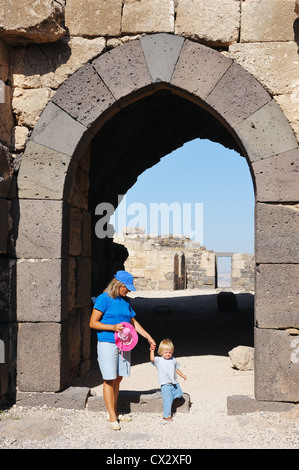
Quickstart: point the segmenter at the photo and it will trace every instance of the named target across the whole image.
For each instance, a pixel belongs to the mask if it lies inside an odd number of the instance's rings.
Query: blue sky
[[[177,227],[180,219],[185,220],[189,219],[190,232],[183,234],[199,239],[206,248],[219,252],[227,252],[254,253],[254,193],[252,180],[246,160],[233,150],[228,150],[221,145],[207,140],[196,139],[186,144],[170,154],[163,157],[158,164],[142,173],[135,184],[127,193],[125,199],[120,205],[115,214],[114,225],[117,232],[121,232],[122,227],[118,227],[125,215],[125,225],[130,226],[138,225],[147,227],[147,233],[178,233]],[[165,203],[170,210],[169,225],[169,230],[164,232],[159,223],[158,230],[153,221],[155,212],[151,212],[151,208],[156,208],[155,203]],[[199,220],[202,220],[202,230],[199,237]],[[181,234],[186,228],[182,221],[181,226]],[[173,222],[173,213],[177,221]],[[190,213],[193,218],[190,222]]]

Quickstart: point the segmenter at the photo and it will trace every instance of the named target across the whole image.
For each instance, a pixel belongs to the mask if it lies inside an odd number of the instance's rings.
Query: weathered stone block
[[[17,392],[16,402],[17,406],[30,406],[41,407],[45,405],[51,407],[55,407],[67,409],[74,409],[81,410],[85,409],[88,397],[90,394],[90,389],[86,387],[70,387],[65,390],[61,392],[57,393],[46,393],[48,392],[41,393],[37,392],[33,393],[27,392]]]
[[[251,162],[296,149],[298,145],[291,128],[287,120],[274,100],[272,100],[242,122],[233,127],[242,142],[248,153],[249,158]]]
[[[3,0],[0,16],[0,35],[7,41],[14,44],[22,43],[30,41],[37,42],[48,42],[55,41],[67,32],[61,26],[64,14],[64,2],[41,0],[36,4],[30,0],[23,0],[21,9],[18,2],[14,0]]]
[[[295,337],[289,334],[287,330],[283,330],[263,329],[255,328],[255,396],[257,400],[295,402],[299,402],[299,376],[298,372],[299,362],[299,336]]]
[[[69,233],[70,238],[69,245],[69,254],[72,256],[77,256],[81,255],[82,251],[82,213],[79,208],[73,207],[75,208],[70,208],[70,225],[71,229]]]
[[[16,260],[7,258],[0,258],[0,321],[5,322],[12,322],[16,321]]]
[[[256,263],[299,263],[299,210],[298,206],[292,205],[282,205],[257,203],[256,208],[256,249],[255,253],[256,259]]]
[[[225,121],[232,126],[234,126],[242,121],[271,100],[270,96],[254,77],[252,76],[238,64],[233,64],[226,72],[206,99],[206,101],[214,110],[218,112]]]
[[[90,356],[91,346],[90,348],[91,342],[91,330],[89,326],[89,322],[91,313],[91,309],[89,305],[81,310],[81,331],[80,335],[81,339],[81,357],[83,361],[81,359],[81,371],[85,363],[88,365],[88,370],[80,374],[82,375],[86,374],[90,369]]]
[[[115,98],[121,103],[126,104],[130,99],[134,99],[143,94],[147,94],[153,90],[152,82],[141,46],[140,41],[134,41],[125,44],[102,55],[93,61],[92,64]]]
[[[259,401],[252,397],[239,395],[227,396],[227,415],[237,415],[245,413],[264,412],[285,412],[289,411],[293,409],[295,405],[291,403],[287,403],[266,401]]]
[[[174,288],[174,281],[172,280],[162,280],[158,281],[158,289],[163,290],[173,290]]]
[[[65,19],[65,24],[68,29],[71,36],[83,36],[87,37],[100,36],[119,36],[121,31],[122,0],[89,0],[88,7],[87,9],[85,0],[68,0],[66,4]]]
[[[154,391],[152,390],[147,392],[126,390],[122,390],[119,392],[118,405],[118,410],[121,412],[141,412],[162,413],[163,407],[161,391],[159,390]],[[173,404],[173,412],[179,412],[188,413],[191,405],[189,393],[184,393],[182,398],[175,400]],[[104,401],[102,396],[93,396],[88,399],[88,411],[105,411],[106,409]]]
[[[231,44],[238,41],[240,22],[240,3],[233,0],[202,0],[200,2],[192,0],[180,0],[177,3],[177,13],[175,25],[175,33],[187,37],[204,42],[210,45],[221,46]]]
[[[152,33],[163,32],[174,32],[174,2],[171,0],[138,0],[140,1],[128,2],[124,2],[122,22],[122,33],[125,34]]]
[[[23,157],[18,176],[19,197],[29,199],[63,199],[64,185],[70,162],[70,156],[45,147],[34,142],[30,141],[27,146]]]
[[[151,77],[153,82],[170,82],[171,77],[175,68],[184,40],[184,38],[167,34],[156,34],[158,35],[153,35],[141,37],[140,41],[146,60]]]
[[[9,356],[9,351],[10,347],[9,346],[10,340],[9,333],[9,329],[7,324],[0,323],[0,402],[2,397],[6,395],[9,389],[9,369],[10,365]]]
[[[91,255],[91,213],[89,212],[83,211],[82,218],[82,225],[83,223],[82,232],[82,255],[88,257],[92,256]]]
[[[60,323],[19,323],[17,354],[18,371],[17,380],[19,392],[57,392],[64,388],[68,382],[68,378],[66,348],[66,338],[64,325]]]
[[[13,112],[16,117],[16,121],[18,125],[22,126],[23,125],[27,126],[32,129],[36,124],[42,112],[50,100],[54,93],[53,91],[48,88],[28,89],[24,89],[15,87],[13,90],[12,103],[12,108]]]
[[[14,120],[12,112],[11,98],[12,92],[12,88],[4,83],[0,83],[1,87],[0,92],[1,97],[0,102],[0,128],[1,142],[11,147],[12,141],[12,136],[14,125]]]
[[[205,99],[215,86],[223,75],[231,65],[232,60],[220,54],[219,52],[196,43],[186,40],[183,45],[177,64],[170,83],[176,87],[181,88],[187,91],[196,98]]]
[[[298,142],[299,142],[299,96],[298,92],[299,92],[298,82],[294,81],[291,85],[292,93],[285,95],[279,95],[274,97],[275,101],[276,101],[289,122],[291,127]],[[299,21],[298,24],[299,26]]]
[[[70,371],[72,375],[77,376],[78,374],[80,362],[81,344],[81,313],[78,309],[77,311],[72,313],[69,317],[67,322],[68,326],[67,328],[68,332],[68,342],[69,346],[68,351],[68,362]]]
[[[84,126],[88,127],[96,121],[99,116],[102,121],[104,112],[117,112],[113,106],[116,102],[114,97],[103,82],[94,69],[90,64],[87,64],[77,71],[66,83],[62,85],[53,97],[52,102],[56,104]]]
[[[65,186],[64,191],[64,200],[70,203],[70,205],[81,209],[88,210],[88,201],[89,179],[89,173],[82,169],[81,162],[78,164],[74,157],[71,162],[70,167],[68,172]]]
[[[299,327],[299,288],[298,284],[299,274],[299,264],[271,264],[267,265],[259,264],[256,269],[255,307],[255,316],[256,324],[261,328],[280,328]]]
[[[72,311],[75,305],[76,293],[76,258],[74,257],[69,256],[68,261],[68,311]]]
[[[0,219],[1,223],[0,236],[0,254],[7,254],[8,238],[9,229],[8,224],[8,203],[6,199],[4,199],[0,198]]]
[[[4,82],[6,82],[8,78],[9,70],[9,55],[8,48],[6,44],[3,40],[0,39],[0,79]]]
[[[11,154],[7,147],[3,145],[0,142],[0,197],[5,197],[8,195],[11,185],[13,173],[13,168],[12,163]]]
[[[32,133],[31,140],[66,155],[72,156],[77,148],[78,154],[81,156],[88,142],[88,133],[87,128],[75,120],[69,115],[54,104],[51,101],[46,107]]]
[[[234,44],[229,47],[229,57],[239,64],[259,81],[259,83],[267,89],[271,95],[280,95],[293,94],[292,106],[296,105],[296,92],[298,88],[298,55],[297,53],[298,47],[293,39],[291,42],[264,42],[241,44]]]
[[[256,200],[260,202],[265,202],[269,201],[278,202],[289,202],[299,201],[299,148],[285,153],[265,159],[259,161],[253,162],[252,166],[255,179],[256,193]]]
[[[45,200],[29,200],[21,199],[14,203],[13,207],[14,221],[14,235],[16,239],[16,252],[18,258],[31,258],[35,259],[40,258],[60,258],[67,255],[68,233],[68,227],[67,216],[63,201]],[[17,219],[19,211],[19,224]],[[62,223],[64,219],[64,231]]]
[[[294,11],[294,0],[284,0],[282,3],[281,0],[252,0],[248,2],[242,2],[241,31],[241,42],[267,42],[290,41],[294,40],[293,24],[296,18],[296,14]]]
[[[51,321],[56,322],[62,321],[67,316],[67,261],[56,259],[33,259],[27,260],[23,259],[17,261],[17,320],[20,322],[47,322]]]
[[[17,151],[24,151],[28,138],[30,130],[25,126],[18,126],[18,125],[14,127],[14,133],[13,138],[14,146]]]
[[[75,305],[78,307],[82,307],[90,305],[91,291],[91,258],[79,257],[77,263],[77,282],[76,297],[76,301]]]
[[[10,57],[10,78],[15,87],[30,89],[45,88],[55,90],[70,76],[89,61],[98,56],[105,48],[106,43],[104,38],[98,38],[90,39],[79,37],[64,37],[55,43],[40,45],[30,44],[26,47],[22,48],[14,49],[14,53]]]

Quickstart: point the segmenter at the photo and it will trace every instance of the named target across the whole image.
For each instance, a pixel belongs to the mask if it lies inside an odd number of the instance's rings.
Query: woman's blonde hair
[[[171,349],[173,353],[174,349],[174,346],[171,340],[169,339],[165,339],[161,341],[158,348],[158,354],[161,355],[162,355],[163,348],[164,349]]]
[[[113,278],[108,285],[104,291],[108,293],[108,295],[114,299],[118,296],[119,296],[119,288],[123,286],[124,286],[124,284],[116,279],[117,278]]]

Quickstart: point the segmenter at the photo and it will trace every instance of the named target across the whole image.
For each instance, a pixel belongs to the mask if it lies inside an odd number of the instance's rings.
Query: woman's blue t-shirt
[[[114,299],[109,296],[107,292],[105,292],[98,296],[94,304],[94,308],[99,311],[103,313],[102,317],[100,318],[100,322],[108,325],[112,325],[120,323],[124,321],[130,323],[132,316],[133,318],[136,314],[132,308],[130,302],[129,298],[119,296]],[[102,342],[106,342],[115,343],[114,335],[115,331],[98,331],[97,334],[98,340]]]

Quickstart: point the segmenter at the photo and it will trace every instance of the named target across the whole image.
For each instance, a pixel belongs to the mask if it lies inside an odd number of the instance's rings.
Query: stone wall
[[[133,274],[135,281],[135,285],[138,290],[171,290],[213,288],[217,288],[217,254],[196,242],[191,242],[188,237],[171,235],[145,235],[145,229],[136,227],[137,228],[124,229],[122,235],[116,234],[114,238],[114,242],[125,246],[128,251],[128,256],[124,265],[125,269]],[[229,288],[244,291],[254,291],[254,272],[255,266],[254,255],[235,253],[228,253],[232,260],[231,267],[231,282]]]
[[[234,289],[238,289],[246,291],[254,291],[255,281],[255,258],[253,254],[248,254],[232,253],[232,274],[232,285]]]
[[[44,109],[61,85],[84,65],[106,52],[123,44],[152,33],[169,33],[212,48],[250,73],[269,93],[283,112],[297,140],[299,140],[298,24],[298,0],[108,0],[41,0],[37,2],[13,0],[3,0],[0,15],[0,267],[0,339],[5,338],[6,364],[0,364],[0,396],[15,390],[16,351],[17,324],[23,333],[24,342],[19,341],[20,351],[36,336],[34,332],[37,328],[55,340],[54,349],[56,354],[62,344],[62,331],[67,331],[67,340],[70,344],[67,375],[79,369],[86,369],[88,362],[87,339],[81,339],[88,332],[81,328],[83,316],[87,317],[85,301],[86,292],[79,292],[83,268],[90,263],[88,254],[78,249],[79,241],[59,232],[60,226],[56,219],[46,218],[48,232],[53,235],[52,246],[57,250],[50,267],[60,280],[56,289],[69,292],[70,299],[61,301],[57,308],[59,320],[52,324],[44,320],[39,323],[27,313],[16,310],[16,291],[24,289],[40,264],[22,260],[28,255],[16,252],[16,238],[30,241],[34,220],[30,198],[40,198],[37,205],[42,215],[46,199],[50,200],[48,206],[59,207],[59,213],[72,221],[71,226],[77,235],[88,232],[88,220],[92,215],[86,209],[86,199],[79,201],[88,187],[88,170],[80,167],[72,182],[73,196],[63,205],[64,181],[60,169],[66,165],[69,156],[28,141]],[[261,237],[257,248],[258,280],[263,275],[266,290],[284,275],[290,278],[298,271],[298,251],[291,239],[276,257],[268,254],[266,241],[271,239],[276,248],[283,233],[276,231],[284,214],[284,223],[288,224],[297,210],[298,196],[297,179],[289,177],[291,166],[297,165],[297,149],[286,153],[282,160],[275,156],[253,160],[252,166],[256,180],[258,208],[257,224],[274,219],[275,238],[271,230]],[[267,333],[276,340],[277,329],[282,328],[281,319],[289,325],[297,322],[292,301],[286,306],[282,295],[278,302],[272,299],[276,312],[275,321],[258,318],[258,323],[264,328],[257,337],[262,350],[262,336]],[[17,199],[20,188],[19,172],[26,144],[37,159],[23,180],[22,199]],[[41,293],[46,306],[51,296],[43,291],[45,285],[31,284],[33,315],[39,307],[37,300]],[[63,254],[63,265],[67,264],[67,275],[61,278],[62,268],[57,261],[61,255],[58,249],[65,235],[70,245]],[[43,235],[41,230],[39,253],[35,253],[36,246],[31,245],[32,257],[47,259],[52,256],[43,245]],[[110,268],[102,247],[97,253],[102,278]],[[243,82],[232,75],[230,84],[237,96]],[[21,216],[27,223],[26,233],[18,233],[18,223]],[[200,255],[193,261],[194,271],[201,272]],[[221,93],[217,97],[219,108],[228,110],[230,103],[221,103]],[[262,300],[264,296],[261,283],[257,292]],[[257,306],[263,316],[262,301],[258,299]],[[59,385],[57,389],[63,385],[63,375],[60,369]],[[32,376],[37,384],[41,380],[32,370]],[[247,270],[247,260],[238,270]],[[206,282],[211,282],[211,274],[206,272]],[[40,342],[36,346],[41,353],[44,345]],[[296,295],[288,285],[289,297]],[[47,178],[43,179],[45,165],[48,169]],[[193,76],[192,70],[187,79],[192,82]],[[296,230],[296,222],[292,222],[292,231]],[[22,268],[27,275],[21,279]],[[41,176],[36,186],[36,174]],[[146,60],[150,63],[150,51]],[[51,178],[51,190],[47,183]],[[184,259],[178,255],[177,261]]]
[[[203,0],[199,2],[190,0],[91,0],[88,5],[82,0],[53,1],[43,0],[35,4],[26,0],[21,5],[15,0],[4,0],[3,15],[0,19],[0,77],[4,91],[4,101],[1,105],[0,129],[1,140],[13,153],[22,151],[29,136],[42,111],[60,85],[81,66],[106,50],[145,34],[164,32],[180,35],[221,50],[255,76],[275,98],[285,113],[298,138],[299,133],[297,53],[298,23],[295,11],[295,0]]]
[[[174,290],[182,288],[185,284],[185,268],[184,253],[181,251],[182,243],[178,238],[151,236],[145,234],[145,229],[125,229],[123,235],[114,235],[114,241],[118,244],[122,244],[128,249],[128,257],[124,265],[125,269],[133,274],[135,286],[139,290]]]

